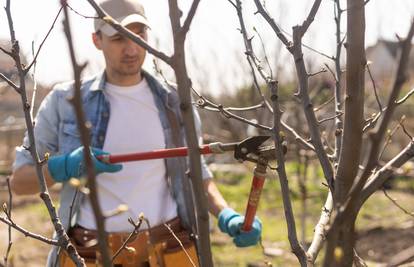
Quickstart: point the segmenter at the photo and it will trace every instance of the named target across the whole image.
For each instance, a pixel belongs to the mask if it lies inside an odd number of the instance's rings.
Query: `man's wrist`
[[[218,225],[220,230],[225,233],[228,233],[228,223],[231,219],[235,217],[240,216],[240,214],[239,214],[231,208],[227,207],[223,209],[222,209],[218,215]]]

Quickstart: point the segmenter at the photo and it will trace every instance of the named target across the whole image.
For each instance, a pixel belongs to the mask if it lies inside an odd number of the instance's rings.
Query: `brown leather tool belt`
[[[130,267],[159,266],[175,266],[165,260],[172,257],[177,258],[178,253],[183,262],[188,262],[188,266],[198,266],[194,243],[190,238],[189,232],[182,227],[179,218],[175,218],[165,223],[168,227],[162,224],[152,228],[135,232],[121,251],[113,260],[114,266]],[[76,226],[70,229],[68,233],[80,256],[85,259],[87,266],[99,266],[99,254],[97,242],[97,231],[86,229],[80,226]],[[111,255],[115,255],[132,233],[121,232],[119,233],[108,233],[108,242]],[[71,265],[61,264],[63,266],[69,266]],[[190,254],[191,261],[189,259],[188,254]]]

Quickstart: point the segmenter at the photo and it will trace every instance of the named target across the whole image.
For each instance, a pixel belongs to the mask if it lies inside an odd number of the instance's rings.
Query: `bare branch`
[[[60,8],[52,24],[43,40],[40,45],[32,61],[24,70],[25,73],[29,72],[30,68],[34,65],[41,50],[43,46],[43,45],[49,36],[54,27],[56,22],[60,15],[63,8],[64,7],[60,7]]]
[[[401,128],[402,126],[403,131],[406,135],[407,136],[408,136],[410,140],[413,140],[413,137],[408,131],[405,127],[403,123],[401,121],[400,123]],[[405,120],[405,116],[403,116],[404,118]]]
[[[274,115],[274,126],[273,131],[277,164],[278,164],[277,170],[281,187],[283,203],[288,231],[288,238],[293,252],[296,256],[300,262],[301,266],[307,266],[306,262],[307,258],[306,253],[303,248],[298,241],[297,236],[295,222],[292,205],[290,197],[290,192],[288,184],[288,180],[285,168],[285,162],[282,143],[283,141],[280,135],[280,124],[281,114],[278,101],[277,81],[270,82],[271,96],[273,105]]]
[[[315,76],[321,73],[326,73],[327,71],[327,69],[323,68],[322,69],[314,73],[309,73],[308,76],[309,77]]]
[[[414,88],[410,90],[404,97],[399,100],[395,101],[395,103],[399,105],[403,103],[413,94],[414,94]]]
[[[258,29],[254,28],[253,29],[256,33],[258,36],[260,40],[260,42],[262,46],[262,48],[264,55],[265,60],[270,73],[270,79],[273,79],[273,73],[272,68],[270,64],[269,59],[267,55],[264,43],[264,41],[260,34],[257,30]]]
[[[66,2],[65,5],[66,3],[66,5],[71,11],[80,16],[87,19],[99,19],[99,17],[92,16],[88,16],[84,15],[77,11],[73,8]]]
[[[333,201],[331,192],[329,192],[323,208],[322,209],[321,215],[319,220],[316,226],[315,227],[314,234],[311,245],[307,251],[308,257],[309,255],[308,261],[314,263],[320,250],[321,250],[326,239],[327,229],[328,223],[329,223],[333,208]]]
[[[380,122],[375,131],[370,137],[370,145],[364,172],[360,176],[358,181],[351,191],[351,199],[357,199],[358,194],[364,187],[367,180],[371,175],[371,171],[375,168],[378,160],[380,145],[388,127],[388,125],[397,106],[398,106],[395,102],[406,80],[406,73],[408,64],[408,60],[411,48],[411,41],[414,35],[414,19],[412,22],[409,31],[405,40],[401,43],[402,49],[398,66],[396,77],[394,81],[388,103]]]
[[[0,73],[0,78],[2,79],[14,89],[15,89],[16,92],[20,94],[20,88],[13,82],[4,75],[5,74]]]
[[[405,263],[407,263],[413,260],[414,258],[414,246],[410,246],[412,247],[407,248],[393,256],[387,265],[387,267],[396,267],[400,266]]]
[[[173,236],[179,244],[182,250],[183,251],[193,267],[197,267],[196,266],[193,260],[188,253],[181,241],[171,228],[169,225],[164,223],[164,225],[169,231]]]
[[[318,10],[322,0],[315,0],[311,9],[308,15],[308,16],[301,26],[301,31],[302,37],[308,29],[311,24],[313,21],[316,14]]]
[[[325,102],[323,103],[319,106],[315,108],[314,107],[314,112],[320,111],[320,110],[335,100],[335,96],[332,97]]]
[[[84,158],[86,167],[87,181],[88,187],[90,190],[89,198],[95,218],[98,235],[98,247],[101,254],[103,266],[107,267],[111,266],[111,259],[109,255],[109,250],[107,236],[105,229],[105,217],[103,216],[97,194],[96,177],[91,156],[89,136],[89,130],[86,125],[85,115],[83,110],[80,87],[81,87],[81,73],[86,66],[87,65],[78,65],[76,58],[72,38],[67,5],[66,7],[63,2],[64,19],[63,23],[65,35],[67,40],[74,74],[74,95],[69,101],[73,106],[78,124],[81,142],[84,147]]]
[[[250,120],[234,114],[220,104],[216,104],[205,98],[205,97],[201,96],[196,102],[197,107],[200,108],[205,109],[210,111],[219,112],[224,116],[227,118],[232,118],[261,129],[269,131],[271,131],[271,127],[270,127],[256,123],[255,123]]]
[[[397,201],[397,199],[392,198],[388,193],[385,188],[383,188],[383,192],[384,194],[392,203],[406,214],[414,218],[414,212],[411,212],[406,209],[400,205]]]
[[[260,2],[260,0],[255,0],[256,5],[258,9],[259,10],[255,13],[260,13],[263,17],[270,25],[275,32],[277,33],[275,29],[277,28],[279,33],[281,34],[277,35],[278,37],[282,42],[288,49],[289,51],[289,47],[293,44],[283,35],[283,33],[288,36],[292,38],[292,35],[281,27],[275,23],[273,18],[271,18],[267,11],[264,8]],[[318,54],[331,60],[335,60],[335,57],[333,56],[328,55],[302,42],[302,46],[317,54]]]
[[[118,255],[122,252],[122,250],[126,248],[126,247],[130,242],[138,233],[139,229],[141,226],[144,218],[143,214],[140,214],[139,218],[138,223],[133,223],[134,227],[133,231],[131,232],[127,238],[123,243],[120,248],[116,251],[112,257],[112,262],[114,262],[114,261]],[[129,218],[130,223],[131,221],[133,222],[132,218]]]
[[[199,147],[194,120],[194,115],[191,103],[191,91],[192,83],[187,71],[186,63],[185,44],[185,35],[181,34],[180,19],[182,13],[178,5],[178,0],[168,0],[170,22],[173,34],[174,49],[174,53],[171,59],[171,65],[175,73],[177,84],[177,90],[180,101],[180,109],[184,124],[185,139],[189,150],[188,154],[189,158],[188,165],[190,170],[188,176],[182,179],[182,185],[184,189],[183,195],[185,196],[186,202],[189,212],[189,220],[192,228],[192,232],[197,236],[196,240],[200,264],[202,266],[212,266],[213,263],[210,244],[209,225],[208,203],[203,184],[202,177]]]
[[[191,6],[186,19],[185,20],[181,29],[181,34],[182,32],[184,39],[188,32],[193,19],[196,12],[198,6],[200,2],[200,0],[194,0]]]
[[[315,149],[312,143],[306,140],[302,137],[291,127],[286,123],[282,121],[281,122],[281,126],[292,135],[294,136],[295,140],[296,141],[301,144],[302,144],[303,147],[309,150],[311,150],[315,151]]]
[[[296,71],[299,82],[299,88],[300,88],[298,96],[301,101],[309,129],[311,137],[311,141],[314,146],[323,170],[326,179],[330,187],[331,191],[333,191],[334,176],[332,167],[327,154],[322,143],[321,136],[318,126],[318,122],[309,96],[309,91],[308,76],[304,62],[303,57],[301,46],[301,39],[303,35],[299,26],[293,27],[294,44],[291,52],[294,58]]]
[[[371,175],[369,179],[361,192],[359,196],[358,203],[359,208],[377,189],[379,189],[382,185],[386,181],[396,168],[399,168],[408,161],[414,157],[414,140],[411,140],[411,142],[395,157],[387,163],[380,169]],[[345,213],[348,209],[343,209]]]
[[[354,250],[354,256],[353,254],[354,260],[354,266],[357,267],[368,267],[368,266],[365,262],[358,254],[355,248]]]
[[[343,73],[341,69],[341,56],[343,43],[346,37],[346,34],[341,40],[341,23],[342,15],[343,11],[341,7],[341,0],[335,0],[334,11],[334,18],[336,26],[336,53],[334,61],[335,63],[335,73],[330,70],[335,80],[335,95],[334,93],[335,101],[335,113],[338,114],[343,111],[342,83],[342,77]],[[337,164],[339,159],[342,145],[343,125],[343,117],[337,117],[335,121],[335,142],[334,163]],[[329,68],[330,67],[325,64]]]
[[[7,207],[3,206],[4,211],[9,221],[12,221],[12,214],[13,202],[13,198],[11,189],[10,184],[10,179],[8,176],[6,179],[8,190],[9,198]],[[9,254],[13,243],[12,240],[11,227],[9,224],[8,231],[8,245],[6,253],[4,257],[4,263],[6,267],[7,265]]]
[[[32,97],[30,108],[30,115],[33,121],[34,115],[33,117],[34,111],[35,103],[37,91],[37,82],[35,74],[36,74],[36,61],[34,61],[32,77],[33,83],[34,81]],[[34,55],[34,41],[32,41],[32,55]]]
[[[332,75],[336,82],[338,81],[338,80],[335,74],[331,68],[330,68],[328,64],[324,63],[325,66],[330,73]]]
[[[378,158],[381,159],[386,148],[392,141],[392,138],[397,131],[401,126],[405,119],[405,116],[402,116],[398,123],[393,129],[388,131],[384,143],[383,147],[380,153]]]
[[[0,51],[1,51],[6,54],[10,56],[11,57],[13,57],[13,53],[9,51],[8,51],[0,46]]]
[[[260,0],[254,0],[255,3],[258,10],[257,13],[260,13],[264,19],[265,19],[272,28],[276,34],[277,36],[281,41],[287,48],[290,52],[290,50],[292,46],[292,42],[288,40],[284,34],[281,31],[279,27],[276,23],[273,18],[271,18],[267,11],[264,8]]]
[[[9,219],[2,217],[0,217],[0,221],[12,227],[23,234],[27,237],[31,237],[32,238],[43,242],[48,244],[57,246],[61,246],[61,243],[57,240],[47,238],[37,234],[35,234],[21,227],[12,221],[9,220]]]
[[[50,197],[42,168],[43,163],[39,158],[35,142],[33,122],[30,113],[30,106],[27,99],[25,79],[27,74],[24,71],[20,56],[20,49],[19,44],[15,37],[15,33],[13,25],[11,10],[10,0],[7,0],[6,5],[6,13],[7,15],[13,56],[19,77],[19,88],[18,90],[20,94],[27,130],[27,134],[29,142],[28,149],[33,159],[40,189],[40,196],[44,203],[47,209],[58,238],[60,247],[61,247],[67,251],[70,257],[76,264],[76,266],[84,266],[84,261],[78,254],[75,248],[71,243],[59,218],[55,207]]]
[[[321,124],[327,121],[335,119],[338,117],[343,115],[343,112],[340,112],[340,113],[330,117],[328,117],[318,121],[319,124]]]
[[[239,21],[241,34],[242,34],[244,43],[246,50],[245,54],[252,74],[254,85],[263,101],[265,104],[267,101],[264,95],[258,82],[255,70],[256,69],[262,78],[263,80],[267,81],[273,74],[268,75],[268,74],[264,72],[263,68],[260,63],[255,54],[253,49],[252,42],[253,37],[249,38],[246,27],[244,22],[242,8],[242,4],[240,0],[236,0],[236,5],[235,7]],[[271,113],[270,105],[266,105]]]
[[[373,86],[374,92],[379,108],[379,109],[381,113],[383,109],[378,94],[376,84],[372,74],[370,70],[369,63],[367,63],[366,68],[367,66],[367,70],[371,80]]]

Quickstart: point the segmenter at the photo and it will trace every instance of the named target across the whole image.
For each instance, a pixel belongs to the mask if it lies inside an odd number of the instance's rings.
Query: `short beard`
[[[133,76],[139,74],[141,70],[141,68],[137,67],[136,69],[120,70],[116,70],[114,71],[118,74],[116,75],[123,76]]]

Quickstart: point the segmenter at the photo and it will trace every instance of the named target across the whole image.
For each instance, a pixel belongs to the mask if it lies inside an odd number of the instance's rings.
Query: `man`
[[[106,219],[106,230],[109,234],[110,251],[114,254],[134,227],[127,222],[129,217],[136,220],[142,212],[149,221],[152,228],[141,227],[142,232],[128,246],[134,249],[125,249],[114,261],[115,266],[193,266],[163,223],[167,223],[180,238],[193,260],[197,263],[193,242],[190,238],[190,220],[181,182],[187,168],[185,159],[179,158],[116,164],[106,164],[98,160],[96,156],[109,153],[127,153],[174,147],[184,144],[182,121],[179,109],[179,100],[175,89],[162,83],[141,68],[147,51],[123,36],[102,21],[96,19],[92,42],[103,53],[106,65],[104,73],[81,83],[82,103],[87,119],[92,124],[91,133],[92,156],[97,179],[97,187],[100,205],[104,211],[114,211],[121,205],[128,205],[128,211]],[[92,246],[90,241],[96,239],[96,224],[89,199],[84,193],[71,186],[68,181],[72,178],[81,178],[84,174],[83,150],[73,109],[66,99],[73,94],[73,83],[57,85],[43,102],[36,117],[35,134],[39,156],[49,152],[51,156],[43,170],[48,186],[58,182],[62,183],[60,198],[59,217],[81,256],[85,258],[89,266],[95,266],[98,258],[96,245]],[[260,221],[256,219],[251,232],[242,232],[240,228],[244,217],[229,208],[212,180],[212,176],[203,161],[202,167],[204,187],[208,196],[210,212],[218,218],[219,228],[233,238],[237,247],[257,244],[261,231]],[[147,40],[148,23],[142,5],[135,0],[104,0],[99,4],[106,12],[128,29]],[[37,192],[37,178],[32,158],[23,146],[16,149],[16,159],[11,183],[13,191],[19,194],[32,194]],[[49,255],[48,266],[72,266],[65,253],[59,253],[55,247]],[[196,119],[199,129],[199,117],[196,113]],[[25,136],[24,145],[29,143]]]

